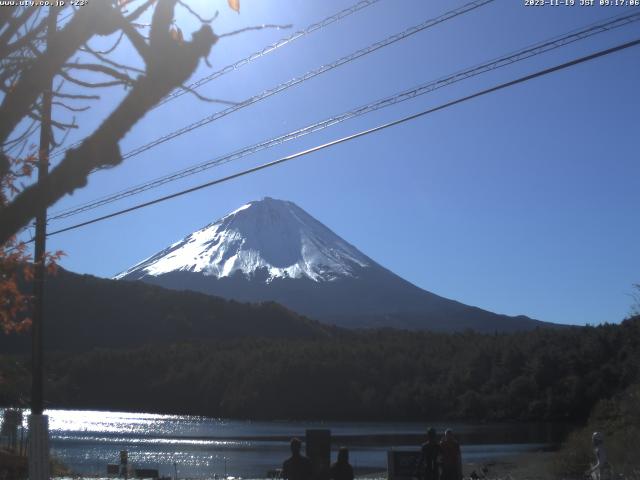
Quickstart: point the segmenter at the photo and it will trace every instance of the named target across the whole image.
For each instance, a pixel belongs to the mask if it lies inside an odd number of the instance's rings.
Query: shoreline
[[[484,462],[463,462],[464,479],[476,478],[484,480],[547,480],[557,477],[552,471],[554,460],[554,452],[542,451],[535,451]],[[113,480],[114,477],[70,474],[51,477],[57,480]],[[356,474],[356,479],[367,480],[387,480],[387,471],[372,471]],[[268,480],[265,478],[241,477],[227,477],[228,479],[259,480]],[[199,479],[192,477],[177,477],[182,480],[205,480],[213,477],[203,477]],[[218,480],[225,480],[225,477],[218,477]],[[472,477],[472,472],[477,473],[476,477]],[[565,480],[569,480],[570,477],[561,477]]]
[[[483,462],[463,462],[463,468],[464,478],[469,478],[474,470],[479,478],[494,479],[537,480],[547,480],[556,476],[553,472],[553,465],[556,452],[544,451],[531,452],[516,454],[494,460]]]

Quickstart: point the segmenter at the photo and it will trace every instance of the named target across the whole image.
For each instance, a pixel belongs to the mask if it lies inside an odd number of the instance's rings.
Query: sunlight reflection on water
[[[157,468],[161,475],[173,476],[176,467],[180,478],[209,478],[233,475],[248,478],[264,478],[268,470],[279,467],[289,453],[288,439],[293,436],[304,437],[306,428],[329,428],[337,442],[332,446],[334,459],[338,442],[348,441],[351,462],[359,473],[386,471],[386,452],[391,449],[418,450],[426,425],[420,422],[317,422],[265,421],[259,422],[219,419],[202,417],[119,412],[64,410],[51,410],[44,413],[49,414],[52,452],[74,472],[103,477],[107,464],[119,463],[119,450],[128,450],[130,463],[138,468]],[[463,456],[465,461],[483,460],[540,449],[548,445],[549,440],[538,432],[513,435],[514,426],[454,424],[449,426],[463,438]],[[473,440],[479,431],[484,436],[482,444],[474,444]],[[444,430],[445,424],[434,424],[439,431]]]

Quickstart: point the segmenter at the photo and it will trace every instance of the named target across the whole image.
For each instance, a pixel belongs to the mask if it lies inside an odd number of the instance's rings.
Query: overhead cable
[[[606,31],[626,25],[640,20],[640,11],[632,14],[614,17],[603,22],[593,24],[570,33],[537,43],[511,53],[398,93],[284,134],[235,151],[213,159],[117,192],[55,213],[51,216],[50,220],[58,220],[70,217],[149,190],[163,185],[245,157],[261,151],[310,134],[354,118],[406,101],[452,84],[547,52]]]
[[[155,108],[177,98],[214,80],[226,74],[237,70],[257,59],[262,57],[309,34],[321,29],[350,16],[355,13],[379,2],[381,0],[362,0],[347,8],[308,26],[257,51],[198,80],[187,85],[187,89],[181,88],[169,94],[156,105],[152,108]],[[77,147],[81,144],[83,139],[70,145],[64,147],[51,154],[51,157],[58,156],[68,149]]]
[[[339,67],[352,62],[362,57],[407,38],[427,29],[469,12],[494,1],[495,0],[475,0],[471,2],[395,34],[375,43],[351,53],[335,61],[310,71],[299,77],[295,77],[276,86],[268,89],[247,99],[180,128],[127,152],[122,155],[123,160],[136,156],[155,147],[229,115],[289,89]],[[110,167],[104,167],[93,170],[95,171],[107,169]]]
[[[640,45],[640,38],[632,41],[560,64],[477,92],[420,112],[365,130],[307,149],[249,169],[190,188],[127,208],[48,233],[48,236],[54,235],[73,230],[118,216],[216,185],[262,170],[308,155],[315,152],[402,124],[488,94],[519,84],[605,56],[639,45]]]

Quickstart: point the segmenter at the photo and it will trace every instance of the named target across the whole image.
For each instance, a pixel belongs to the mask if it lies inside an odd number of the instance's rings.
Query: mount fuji
[[[512,317],[494,313],[447,299],[421,289],[379,265],[292,202],[267,198],[244,205],[215,222],[189,235],[114,277],[118,280],[138,280],[172,289],[196,291],[240,301],[275,301],[314,319],[348,328],[369,328],[388,327],[417,330],[458,331],[468,329],[487,332],[525,330],[549,324],[522,316]]]

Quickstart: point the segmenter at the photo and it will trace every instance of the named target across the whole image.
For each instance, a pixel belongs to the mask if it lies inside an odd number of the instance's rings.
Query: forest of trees
[[[636,383],[628,388],[598,402],[592,411],[585,425],[571,433],[564,441],[561,449],[555,457],[553,469],[562,479],[570,475],[580,478],[584,471],[584,466],[590,464],[593,460],[593,446],[591,440],[592,433],[598,431],[604,434],[609,462],[613,465],[615,473],[629,479],[636,478],[640,468],[640,457],[638,453],[640,449],[640,384]]]
[[[640,362],[640,317],[636,316],[616,325],[559,329],[540,329],[527,333],[493,334],[461,333],[457,334],[423,333],[386,330],[353,332],[335,330],[331,335],[296,339],[258,338],[194,341],[168,345],[152,345],[130,349],[95,349],[85,353],[58,352],[48,354],[47,397],[51,407],[86,408],[193,414],[212,416],[271,419],[398,419],[426,420],[461,419],[478,421],[521,420],[585,421],[596,403],[624,391],[638,381]],[[6,404],[23,402],[28,395],[26,357],[3,357],[1,363],[0,401]]]
[[[45,316],[47,320],[44,343],[47,350],[80,352],[98,348],[116,348],[137,347],[147,344],[167,344],[198,339],[225,340],[250,336],[286,338],[299,338],[331,335],[332,328],[303,317],[274,302],[251,304],[237,302],[194,292],[169,290],[139,282],[116,281],[72,273],[60,268],[57,274],[47,277],[47,294],[45,302]],[[26,334],[0,335],[0,353],[29,353],[32,339]]]

